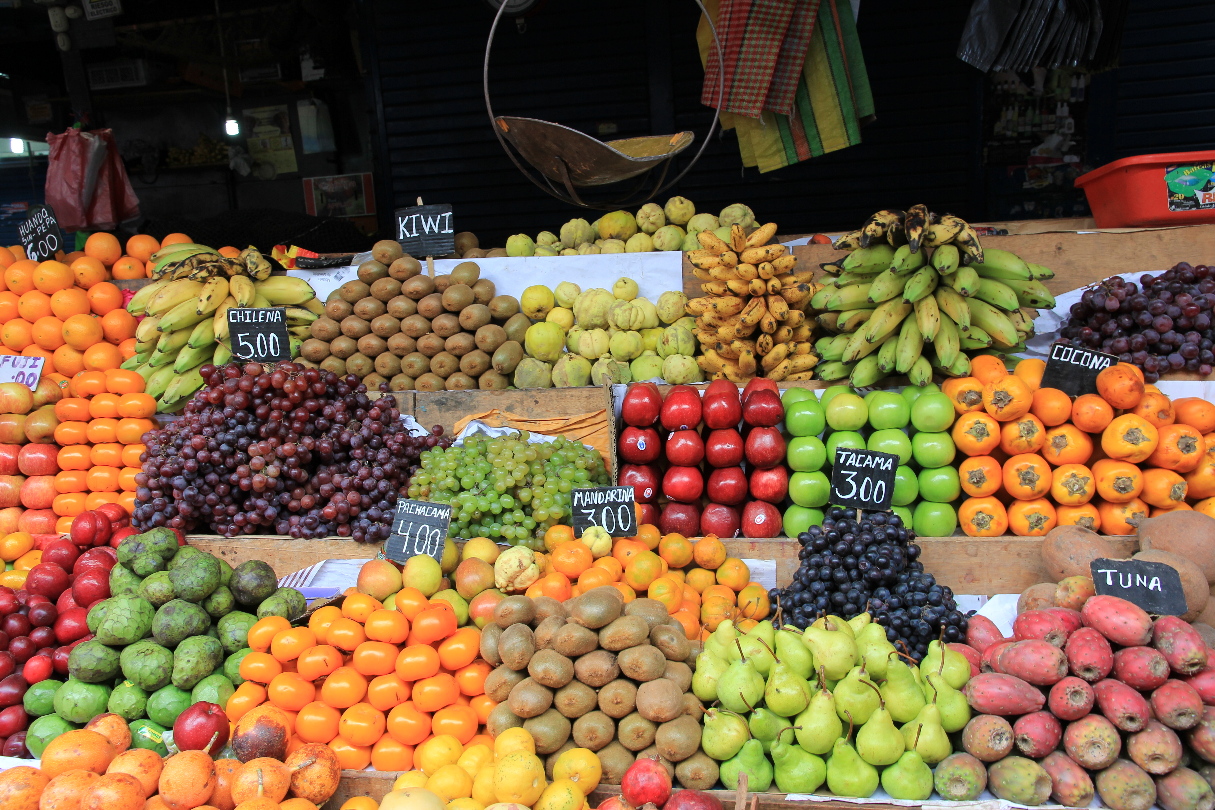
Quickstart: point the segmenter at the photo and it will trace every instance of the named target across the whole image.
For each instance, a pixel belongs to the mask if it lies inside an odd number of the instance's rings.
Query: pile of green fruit
[[[248,651],[247,632],[257,620],[274,614],[291,620],[303,614],[306,604],[302,594],[291,588],[279,588],[272,567],[261,561],[247,561],[234,569],[222,560],[190,546],[179,546],[173,531],[155,528],[123,540],[117,550],[118,562],[110,572],[111,597],[95,604],[88,612],[87,625],[93,636],[71,649],[66,683],[48,679],[32,685],[24,695],[24,708],[33,719],[28,730],[27,746],[38,757],[51,739],[109,711],[129,721],[133,746],[168,754],[162,737],[183,710],[200,700],[224,706],[240,682],[239,665]]]
[[[822,617],[802,633],[787,624],[778,630],[769,622],[760,622],[741,636],[731,622],[722,622],[705,642],[692,679],[692,691],[701,701],[720,703],[705,713],[701,745],[706,755],[720,762],[720,779],[726,788],[735,790],[741,772],[748,774],[748,790],[767,791],[774,781],[779,792],[814,793],[825,783],[836,796],[868,798],[881,786],[893,799],[927,800],[935,789],[933,768],[954,752],[949,734],[963,730],[972,713],[962,690],[972,672],[967,658],[934,640],[918,667],[907,664],[887,639],[886,630],[866,613],[847,621],[835,616]]]

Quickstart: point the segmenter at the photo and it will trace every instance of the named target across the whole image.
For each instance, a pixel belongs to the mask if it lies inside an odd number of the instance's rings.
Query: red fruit
[[[626,464],[621,466],[618,479],[621,486],[634,486],[635,500],[642,503],[650,503],[656,500],[658,493],[658,479],[656,470],[650,465],[638,465]]]
[[[1169,680],[1151,693],[1150,704],[1156,719],[1170,728],[1178,730],[1190,729],[1197,725],[1201,718],[1203,710],[1203,702],[1198,692],[1189,685],[1179,680]]]
[[[78,546],[87,547],[94,545],[94,541],[99,533],[98,513],[92,510],[88,510],[76,516],[73,520],[70,532],[71,541]]]
[[[676,430],[667,440],[665,452],[667,460],[671,465],[686,466],[696,466],[703,460],[705,453],[705,444],[697,430]]]
[[[173,725],[173,739],[180,750],[202,750],[213,755],[223,748],[229,739],[230,727],[224,708],[214,703],[200,701],[190,706],[179,714]]]
[[[595,810],[632,810],[623,801],[619,795],[613,795],[596,807]]]
[[[110,538],[109,545],[112,548],[117,548],[126,537],[139,533],[139,530],[128,525],[115,529]]]
[[[49,627],[34,627],[29,634],[29,637],[35,644],[39,651],[51,647],[57,643],[53,629]]]
[[[690,466],[670,466],[664,475],[662,483],[662,492],[668,499],[685,503],[694,503],[698,501],[704,490],[704,481],[702,473],[698,467]]]
[[[1017,640],[1041,640],[1061,649],[1067,641],[1068,632],[1061,618],[1045,610],[1027,610],[1016,617],[1013,624],[1013,637]]]
[[[1005,640],[999,628],[987,616],[975,615],[968,619],[966,643],[981,654],[985,652],[992,644]]]
[[[1075,675],[1091,683],[1104,679],[1111,671],[1113,666],[1113,652],[1109,642],[1099,631],[1087,626],[1075,632],[1069,637],[1064,649],[1071,674]]]
[[[1170,772],[1179,764],[1183,754],[1183,747],[1180,739],[1174,731],[1156,720],[1150,720],[1141,731],[1128,736],[1126,744],[1127,756],[1140,767],[1149,773],[1159,775]]]
[[[33,627],[26,614],[16,613],[7,615],[0,623],[0,627],[11,639],[28,634]]]
[[[621,794],[625,801],[633,807],[639,808],[648,803],[663,806],[671,795],[672,784],[670,776],[663,765],[655,758],[644,757],[636,760],[626,771],[621,780]]]
[[[773,504],[762,501],[750,501],[743,508],[741,529],[744,537],[753,538],[769,538],[779,536],[783,529],[783,517]]]
[[[702,416],[705,426],[712,430],[736,428],[742,418],[742,408],[738,395],[738,391],[736,387],[732,392],[717,393],[707,390],[703,399]]]
[[[1068,669],[1067,660],[1063,651],[1048,642],[1035,639],[1015,642],[1002,652],[994,663],[997,671],[1020,678],[1028,683],[1040,686],[1048,686],[1057,682],[1067,675]]]
[[[42,655],[38,654],[27,660],[23,666],[22,672],[22,676],[27,683],[32,684],[48,679],[53,673],[53,661],[49,655]]]
[[[42,550],[41,562],[57,564],[65,570],[71,570],[81,552],[75,544],[67,540],[56,540],[47,544]]]
[[[667,802],[661,810],[722,810],[722,804],[714,795],[698,790],[678,790],[673,793]]]
[[[1081,614],[1085,625],[1098,631],[1110,641],[1123,646],[1143,646],[1148,644],[1152,636],[1152,621],[1149,615],[1139,607],[1128,601],[1108,595],[1096,595],[1087,600],[1083,607]]]
[[[726,379],[718,378],[709,382],[704,391],[703,395],[706,399],[711,396],[715,396],[719,397],[727,394],[731,394],[737,399],[739,399],[740,389],[733,383]]]
[[[618,450],[620,457],[624,462],[632,464],[650,464],[659,458],[662,449],[661,442],[658,432],[651,428],[641,428],[633,426],[627,426],[620,434]]]
[[[0,680],[0,708],[20,704],[25,693],[28,688],[28,684],[21,674],[12,673]]]
[[[4,678],[13,673],[16,669],[16,660],[8,650],[0,651],[0,678]]]
[[[7,738],[0,749],[0,755],[5,756],[24,759],[31,759],[32,755],[28,750],[26,746],[26,731],[20,731]]]
[[[638,517],[638,523],[641,524],[657,525],[660,513],[658,507],[652,503],[637,503]]]
[[[679,503],[671,501],[663,507],[658,520],[658,527],[663,534],[676,533],[689,537],[696,537],[700,523],[700,511],[698,507],[692,504]]]
[[[1048,711],[1038,711],[1020,717],[1013,726],[1016,747],[1023,755],[1036,759],[1042,758],[1057,748],[1061,739],[1063,730],[1059,720]]]
[[[993,672],[998,671],[995,664],[1001,653],[1015,642],[1011,640],[994,643],[987,647],[981,655],[980,669],[984,672]]]
[[[14,705],[0,711],[0,736],[8,737],[23,731],[27,728],[29,718],[22,705]]]
[[[1108,678],[1094,684],[1095,702],[1099,711],[1118,728],[1123,731],[1132,732],[1141,730],[1152,716],[1152,710],[1147,700],[1138,692],[1129,686],[1118,681]]]
[[[23,664],[36,654],[38,650],[36,643],[28,636],[17,636],[10,640],[8,650],[15,660],[16,664]]]
[[[125,508],[115,503],[103,503],[97,507],[95,511],[103,514],[109,519],[113,531],[130,525],[130,517]]]
[[[954,642],[946,643],[947,648],[956,652],[962,655],[967,659],[971,666],[971,676],[977,675],[980,671],[981,657],[977,650],[965,644]]]
[[[1156,803],[1167,810],[1196,810],[1209,809],[1215,806],[1215,797],[1204,776],[1194,770],[1184,767],[1179,767],[1168,774],[1156,780]]]
[[[60,566],[53,563],[39,563],[30,569],[25,582],[25,589],[33,593],[41,594],[51,599],[57,599],[62,592],[67,589],[70,583],[67,571]]]
[[[669,431],[694,428],[700,424],[701,418],[701,400],[698,390],[685,384],[672,387],[663,401],[659,417],[662,426]]]
[[[57,459],[58,448],[52,444],[30,444],[22,447],[18,454],[18,468],[21,474],[29,476],[52,476],[60,471]]]
[[[986,763],[999,761],[1011,753],[1014,746],[1014,735],[1012,727],[1003,717],[990,714],[980,714],[971,718],[963,729],[962,736],[963,749],[972,756]]]
[[[714,535],[720,538],[731,538],[737,535],[741,524],[741,517],[737,509],[729,505],[714,503],[710,503],[703,509],[700,520],[700,536]]]
[[[48,627],[54,624],[58,614],[56,607],[48,601],[35,604],[31,604],[28,614],[29,621],[33,627]]]
[[[16,475],[19,471],[19,463],[18,458],[22,445],[12,444],[0,444],[0,476],[9,476]]]
[[[740,465],[744,458],[744,443],[741,435],[736,428],[731,427],[711,431],[705,441],[705,460],[711,467],[722,468]]]
[[[1097,770],[1108,767],[1117,759],[1121,749],[1121,738],[1117,730],[1106,718],[1096,714],[1090,714],[1069,724],[1065,729],[1063,737],[1064,750],[1071,758],[1083,767],[1092,770]]]
[[[662,398],[656,386],[652,383],[637,383],[629,386],[621,404],[621,416],[626,425],[641,427],[649,427],[657,421],[662,404]]]
[[[1019,678],[1010,675],[997,673],[983,673],[970,679],[962,688],[972,709],[979,713],[1006,716],[1017,716],[1041,710],[1045,704],[1045,698],[1040,691]]]
[[[748,433],[744,445],[744,454],[747,461],[755,467],[761,469],[775,466],[782,463],[785,457],[786,449],[786,443],[780,431],[774,427],[755,427]]]
[[[1070,807],[1089,807],[1095,795],[1095,789],[1091,778],[1084,769],[1062,751],[1054,751],[1039,763],[1052,779],[1052,797],[1059,804]]]
[[[775,381],[767,378],[754,377],[745,385],[740,397],[741,401],[745,404],[748,400],[756,391],[767,390],[779,395],[779,390]]]
[[[77,575],[72,585],[73,596],[77,604],[90,606],[97,602],[110,596],[109,579],[109,570],[98,568],[92,568]]]
[[[1149,647],[1131,647],[1121,649],[1113,655],[1114,666],[1112,672],[1112,677],[1138,690],[1151,691],[1168,680],[1170,672],[1168,663],[1161,653]]]
[[[741,467],[734,466],[713,469],[706,483],[706,494],[709,499],[716,502],[733,506],[743,503],[747,497],[749,486],[746,476]]]
[[[67,589],[60,596],[55,605],[59,614],[79,606],[74,599],[71,589]]]
[[[752,393],[743,403],[742,414],[745,424],[753,426],[770,427],[780,423],[784,417],[784,410],[778,392],[770,390],[760,390]]]
[[[765,469],[759,469],[752,472],[750,480],[750,493],[754,498],[773,504],[777,504],[784,500],[788,492],[788,472],[784,465],[777,466]]]
[[[1062,623],[1068,635],[1083,627],[1083,618],[1079,611],[1061,607],[1053,606],[1043,609],[1045,610],[1058,618]]]
[[[1173,671],[1182,675],[1192,675],[1202,670],[1207,664],[1207,648],[1200,634],[1187,622],[1176,616],[1162,616],[1156,622],[1152,630],[1152,646],[1162,653]]]
[[[1089,683],[1073,675],[1069,675],[1052,686],[1046,703],[1050,711],[1061,720],[1070,721],[1079,719],[1090,712],[1095,700],[1095,693]]]
[[[1190,733],[1187,740],[1190,747],[1197,755],[1207,762],[1215,764],[1215,707],[1204,707],[1202,718],[1199,723]]]
[[[1209,665],[1205,668],[1192,676],[1181,676],[1181,680],[1187,683],[1198,692],[1204,704],[1215,705],[1215,668]]]

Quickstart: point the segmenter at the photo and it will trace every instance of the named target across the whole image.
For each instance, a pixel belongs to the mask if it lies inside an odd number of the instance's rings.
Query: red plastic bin
[[[1133,156],[1115,161],[1076,178],[1075,186],[1084,190],[1098,228],[1168,226],[1187,224],[1215,223],[1215,150]]]

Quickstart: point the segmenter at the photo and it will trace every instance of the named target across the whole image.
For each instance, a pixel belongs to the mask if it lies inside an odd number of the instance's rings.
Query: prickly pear
[[[1076,720],[1088,714],[1093,706],[1095,695],[1090,684],[1074,675],[1069,675],[1052,686],[1048,695],[1047,706],[1056,717],[1064,721]]]
[[[967,624],[966,643],[975,649],[981,654],[991,645],[1006,640],[998,627],[988,618],[980,615],[976,615],[969,618]]]
[[[1205,705],[1215,705],[1215,668],[1208,663],[1207,667],[1191,676],[1182,676],[1181,679],[1197,691]]]
[[[980,668],[982,672],[991,672],[996,671],[995,663],[1004,650],[1008,648],[1016,642],[1012,640],[1004,640],[993,643],[984,650],[981,655],[981,659]]]
[[[1068,635],[1084,626],[1082,615],[1078,610],[1059,606],[1056,606],[1043,609],[1059,619]]]
[[[1203,711],[1203,715],[1198,725],[1189,732],[1188,741],[1191,750],[1208,763],[1215,763],[1215,707],[1206,706]]]
[[[1158,687],[1168,679],[1170,672],[1169,664],[1162,653],[1150,647],[1128,647],[1114,653],[1114,667],[1112,671],[1112,677],[1138,690],[1150,691]]]
[[[1187,768],[1179,768],[1169,774],[1156,780],[1157,802],[1166,810],[1211,810],[1215,805],[1215,794],[1201,774]]]
[[[1031,806],[1044,804],[1051,795],[1052,783],[1050,775],[1037,763],[1032,760],[1017,756],[1010,756],[990,766],[988,772],[989,787],[996,796],[1009,802]]]
[[[1130,759],[1150,774],[1159,775],[1168,773],[1177,767],[1181,760],[1183,753],[1181,740],[1174,731],[1156,720],[1150,720],[1142,731],[1128,736],[1126,744],[1126,752]]]
[[[1008,755],[1014,747],[1014,734],[1012,725],[1002,717],[990,714],[982,714],[972,717],[962,731],[962,747],[967,753],[984,762],[996,762]]]
[[[950,755],[937,764],[934,770],[934,786],[938,794],[943,798],[950,801],[971,801],[978,798],[987,786],[987,772],[982,762],[967,753],[959,752]]]
[[[1068,666],[1066,656],[1061,649],[1046,641],[1035,639],[1016,642],[1001,652],[997,659],[993,662],[997,671],[1020,678],[1033,685],[1048,686],[1057,682],[1068,674]]]
[[[1045,698],[1041,692],[1017,677],[999,673],[982,673],[969,681],[963,688],[971,708],[980,713],[1007,716],[1016,716],[1040,710],[1045,704]]]
[[[1094,685],[1096,705],[1103,715],[1122,731],[1133,732],[1141,730],[1152,715],[1151,706],[1141,694],[1129,686],[1119,681],[1107,678]]]
[[[1113,665],[1113,653],[1110,643],[1098,630],[1087,627],[1076,631],[1069,637],[1064,649],[1070,673],[1088,682],[1093,683],[1104,678],[1111,672]]]
[[[1090,806],[1095,794],[1095,789],[1089,774],[1073,760],[1061,751],[1054,751],[1045,757],[1040,764],[1052,779],[1052,797],[1059,804],[1070,807],[1086,808]]]
[[[1121,738],[1116,728],[1104,717],[1094,714],[1090,714],[1071,723],[1065,728],[1063,738],[1064,749],[1069,756],[1082,766],[1090,770],[1097,770],[1107,767],[1115,762],[1121,750]]]
[[[1019,641],[1026,640],[1041,640],[1059,648],[1063,647],[1068,636],[1068,632],[1060,618],[1046,609],[1037,609],[1024,612],[1016,617],[1013,624],[1013,638]]]
[[[1167,681],[1155,690],[1150,697],[1150,702],[1153,712],[1158,720],[1170,728],[1180,730],[1190,729],[1197,725],[1203,714],[1203,701],[1198,692],[1191,686],[1179,680],[1173,679]]]
[[[955,642],[945,644],[946,648],[960,654],[967,659],[970,664],[972,676],[979,674],[980,670],[981,656],[978,651],[968,645]]]
[[[1019,717],[1013,727],[1017,749],[1025,756],[1035,759],[1040,759],[1056,749],[1062,736],[1063,729],[1058,719],[1048,711],[1039,711]]]
[[[1139,607],[1128,601],[1110,595],[1096,595],[1086,601],[1081,611],[1085,626],[1095,629],[1112,642],[1124,646],[1143,646],[1149,643],[1152,633],[1152,621],[1149,615]]]
[[[1184,675],[1192,675],[1202,670],[1207,665],[1207,647],[1200,634],[1187,622],[1175,616],[1162,616],[1154,625],[1152,635],[1152,646],[1161,652],[1174,672]]]
[[[1148,774],[1131,761],[1120,759],[1104,770],[1097,774],[1095,782],[1098,794],[1105,805],[1113,810],[1149,810],[1156,801],[1156,790],[1154,782]]]

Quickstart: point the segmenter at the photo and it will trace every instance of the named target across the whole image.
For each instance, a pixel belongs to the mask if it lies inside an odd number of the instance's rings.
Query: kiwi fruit
[[[387,379],[383,376],[375,372],[372,372],[361,379],[368,392],[379,392],[381,384],[387,384]]]
[[[471,232],[459,232],[454,235],[453,242],[457,253],[466,254],[469,250],[479,249],[479,241],[477,236]]]
[[[634,754],[628,750],[618,741],[613,741],[596,753],[599,759],[602,773],[601,782],[606,785],[619,785],[625,773],[635,760]]]
[[[446,339],[444,349],[458,358],[462,358],[474,351],[478,351],[475,346],[475,340],[471,334],[463,332],[457,332]],[[485,369],[481,369],[482,371],[489,368],[489,358],[486,354],[485,361]],[[479,371],[475,374],[466,370],[464,372],[475,376],[481,372]]]
[[[374,371],[374,362],[367,356],[361,353],[357,353],[345,359],[348,373],[361,378],[366,376]]]
[[[637,686],[627,679],[619,678],[612,681],[599,689],[597,702],[600,710],[612,718],[619,719],[634,711],[637,690]]]
[[[430,368],[431,372],[445,379],[455,373],[459,367],[459,359],[453,355],[445,351],[441,351],[430,359]]]
[[[599,643],[597,634],[579,625],[567,622],[553,637],[552,648],[559,653],[568,657],[573,658],[587,654],[597,649]]]
[[[403,373],[415,379],[428,372],[429,368],[429,359],[426,355],[415,351],[405,356],[402,360],[401,368]]]
[[[418,338],[416,343],[418,351],[430,359],[444,350],[444,339],[433,333],[429,333]]]
[[[640,751],[652,745],[657,729],[657,724],[634,712],[617,721],[617,738],[622,745],[631,751]]]
[[[343,335],[331,341],[329,350],[332,355],[344,360],[354,355],[357,351],[357,344],[356,339]]]
[[[428,276],[422,275],[415,275],[402,283],[401,293],[412,300],[418,301],[429,295],[434,293],[435,287],[433,279]]]
[[[446,379],[445,388],[450,391],[463,390],[473,390],[477,388],[477,380],[463,372],[457,371],[450,375]]]
[[[535,651],[534,635],[532,631],[526,624],[516,623],[505,628],[499,642],[499,653],[504,665],[516,670],[522,670],[526,668]]]
[[[491,317],[489,313],[488,307],[482,304],[473,303],[465,307],[460,311],[459,320],[461,327],[470,332],[475,332],[482,327],[490,323]]]
[[[531,735],[534,741],[537,754],[545,755],[555,752],[569,739],[572,726],[570,720],[554,709],[551,708],[539,716],[526,719],[523,726]]]
[[[357,343],[358,351],[371,359],[386,351],[386,343],[384,339],[374,334],[369,333],[358,339]]]
[[[710,790],[719,780],[719,764],[701,751],[697,751],[676,765],[675,770],[676,777],[681,785],[686,789],[695,790]]]
[[[498,705],[492,710],[487,718],[486,725],[487,732],[494,736],[499,735],[512,728],[518,728],[523,726],[524,720],[515,715],[507,703],[503,702]]]
[[[415,379],[415,389],[419,391],[440,391],[445,390],[445,379],[429,372],[423,374]]]
[[[693,672],[689,666],[681,661],[676,661],[668,660],[661,678],[673,681],[679,688],[681,692],[686,692],[690,689]]]
[[[421,273],[422,266],[418,260],[408,255],[404,255],[391,263],[388,268],[390,277],[402,282],[404,282],[414,277]]]
[[[325,316],[331,320],[339,322],[353,313],[353,305],[338,297],[327,302],[324,306],[325,312]]]
[[[417,312],[417,306],[415,300],[403,295],[397,295],[388,301],[386,305],[387,313],[392,316],[401,320],[413,315]]]
[[[520,312],[520,306],[519,302],[515,297],[507,295],[494,296],[487,305],[490,310],[492,317],[497,320],[504,321],[512,317]]]
[[[433,319],[444,312],[442,304],[442,295],[436,292],[433,292],[418,301],[418,313],[429,319]]]
[[[551,650],[554,635],[564,626],[564,619],[557,616],[550,616],[539,622],[534,629],[534,638],[537,651],[544,650]]]
[[[355,303],[353,311],[353,315],[369,322],[375,318],[386,313],[386,306],[384,302],[369,296]]]
[[[668,625],[660,625],[652,629],[649,634],[650,643],[659,649],[669,661],[681,662],[686,659],[690,650],[686,633],[683,629],[677,629]]]
[[[390,391],[394,392],[410,390],[414,390],[414,379],[406,374],[398,373],[389,380]]]
[[[312,338],[328,342],[332,340],[341,334],[341,330],[340,323],[326,316],[321,316],[310,325],[310,334]]]
[[[502,327],[495,324],[486,324],[477,329],[475,335],[475,342],[478,348],[492,355],[498,348],[506,342],[506,334]]]
[[[368,322],[356,315],[350,315],[341,322],[340,326],[342,334],[356,340],[370,332],[370,326]]]
[[[493,248],[486,252],[485,258],[493,258],[508,257],[505,248]]]
[[[596,630],[606,626],[620,616],[622,608],[622,596],[619,591],[609,585],[592,589],[582,594],[570,611],[570,621],[587,628]]]
[[[661,677],[666,667],[667,660],[657,648],[648,644],[644,644],[621,651],[617,658],[620,670],[626,676],[638,681],[647,682]]]
[[[514,670],[504,664],[496,667],[486,678],[484,686],[487,694],[497,702],[505,702],[508,698],[510,692],[516,684],[524,680],[527,676],[524,672]]]
[[[478,378],[478,388],[482,390],[505,390],[511,386],[511,380],[504,375],[490,368]]]
[[[449,274],[441,274],[434,277],[435,287],[435,291],[441,294],[453,283]]]
[[[482,248],[474,248],[462,254],[462,258],[467,259],[474,259],[485,258],[487,251]]]
[[[371,296],[382,302],[386,303],[396,297],[400,295],[401,283],[395,279],[389,278],[380,278],[370,285],[370,292]]]
[[[684,661],[684,663],[688,664],[694,671],[696,666],[696,659],[703,649],[703,643],[698,640],[689,640],[689,655]]]
[[[508,375],[512,373],[523,358],[524,354],[521,342],[508,340],[496,349],[491,358],[491,364],[494,370],[501,374]]]
[[[488,279],[480,279],[471,285],[474,296],[475,303],[484,305],[488,305],[491,300],[496,296],[496,288],[493,282]]]
[[[599,643],[601,648],[616,652],[644,643],[647,639],[649,634],[649,628],[645,621],[639,617],[620,616],[599,631]]]
[[[525,719],[541,715],[551,707],[553,700],[553,691],[531,678],[526,678],[513,686],[507,699],[511,709],[516,715]]]
[[[684,691],[672,680],[660,677],[653,680],[649,680],[639,685],[636,698],[636,711],[647,719],[660,723],[672,720],[684,713],[685,709],[683,698]]]
[[[414,314],[402,319],[400,328],[402,332],[410,337],[417,339],[431,332],[432,332],[430,320],[419,314]]]
[[[604,650],[594,650],[577,658],[574,665],[575,677],[583,683],[593,688],[599,688],[616,679],[621,671],[615,654]]]
[[[330,354],[329,345],[326,341],[315,338],[310,338],[304,341],[300,348],[300,355],[306,359],[315,362],[319,362]]]
[[[465,261],[457,265],[450,274],[454,283],[471,287],[480,277],[480,268],[475,262]]]
[[[656,627],[665,624],[670,617],[670,613],[666,606],[656,600],[642,597],[635,599],[626,605],[624,611],[625,615],[642,617],[646,620],[651,630]]]
[[[523,343],[527,330],[531,324],[530,320],[527,316],[520,312],[507,319],[503,325],[503,328],[509,340]]]
[[[441,337],[448,338],[460,332],[461,328],[459,322],[458,317],[450,313],[441,313],[434,317],[431,323],[432,330]]]
[[[334,373],[340,377],[346,375],[346,369],[345,360],[332,354],[330,354],[319,363],[319,369]]]
[[[556,691],[553,706],[565,716],[572,719],[579,717],[594,709],[596,705],[596,697],[595,690],[577,680],[573,680]]]
[[[662,723],[656,731],[654,744],[662,758],[672,762],[679,762],[689,757],[699,749],[702,733],[700,724],[694,719],[686,715],[682,715],[672,720]]]
[[[528,664],[529,675],[540,684],[555,689],[564,686],[573,679],[573,664],[570,659],[550,649],[543,649],[534,653]]]
[[[535,607],[531,598],[517,595],[502,598],[495,607],[493,615],[494,622],[498,627],[505,629],[516,623],[529,624],[535,617]]]
[[[388,277],[388,269],[387,265],[373,259],[359,265],[357,272],[358,279],[367,285],[371,285],[376,281]]]
[[[704,706],[694,693],[687,692],[683,695],[684,713],[700,722],[707,711]]]
[[[478,377],[486,371],[490,369],[490,356],[483,351],[477,349],[461,356],[460,363],[460,371],[472,377]]]
[[[401,372],[401,362],[398,356],[388,351],[384,351],[374,357],[374,362],[375,372],[386,378],[394,377]]]
[[[396,334],[400,333],[400,321],[396,318],[387,314],[382,314],[373,319],[370,323],[372,333],[382,338],[386,339]]]
[[[595,751],[602,749],[615,738],[616,728],[612,718],[600,711],[591,711],[575,720],[572,727],[572,737],[575,744],[580,747]]]
[[[464,284],[455,283],[447,287],[442,294],[442,302],[445,309],[450,312],[459,312],[474,303],[473,293],[470,287]]]
[[[542,621],[550,617],[559,617],[563,620],[567,617],[567,613],[562,603],[551,597],[545,596],[537,596],[532,599],[536,612],[535,621]]]
[[[339,297],[344,301],[352,305],[369,295],[370,291],[369,285],[360,280],[351,280],[341,285],[338,289]]]

